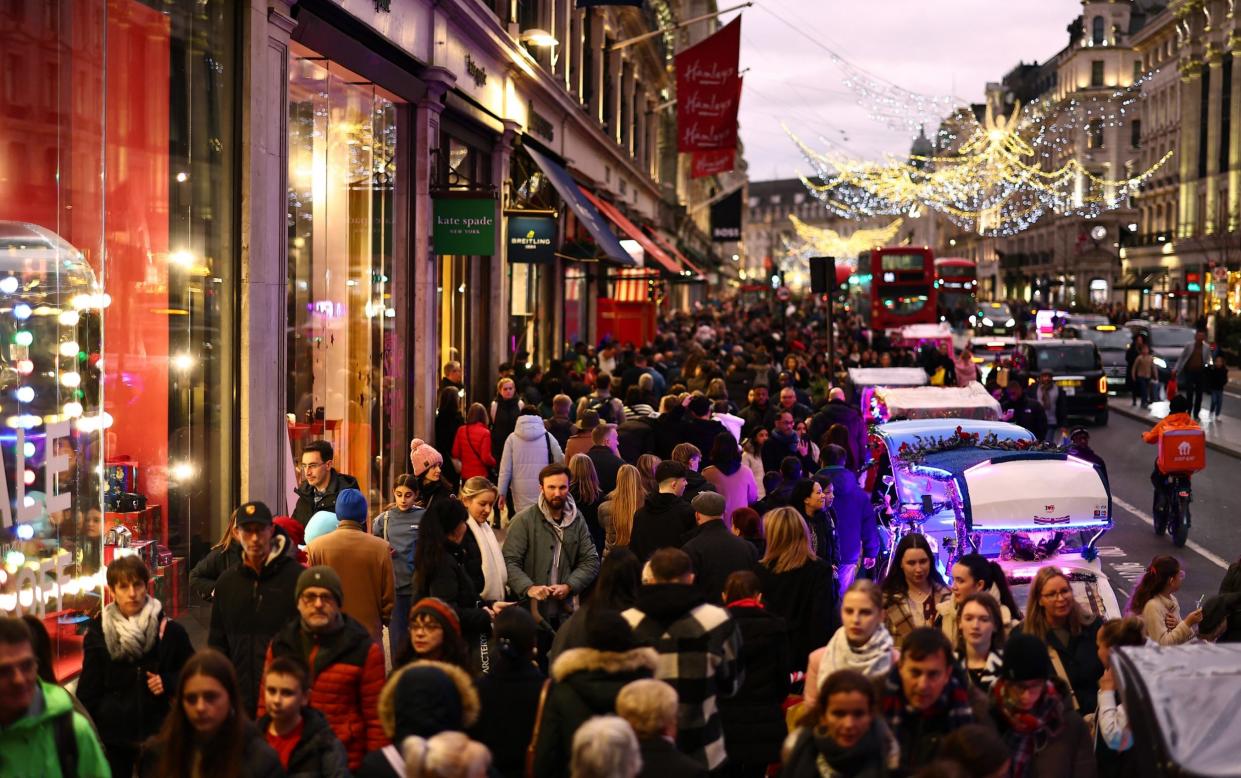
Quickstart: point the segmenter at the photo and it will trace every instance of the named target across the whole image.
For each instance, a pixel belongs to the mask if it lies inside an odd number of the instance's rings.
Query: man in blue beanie
[[[340,491],[336,498],[335,509],[339,523],[336,529],[311,541],[307,547],[309,564],[330,566],[340,577],[343,594],[342,610],[363,625],[377,642],[381,640],[383,626],[389,623],[395,600],[395,586],[391,552],[388,542],[367,532],[368,508],[366,498],[356,489],[348,488]]]

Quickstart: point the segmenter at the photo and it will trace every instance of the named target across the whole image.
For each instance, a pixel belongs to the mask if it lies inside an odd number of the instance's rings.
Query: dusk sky
[[[937,95],[955,95],[969,101],[981,101],[987,81],[997,81],[1021,60],[1042,62],[1068,43],[1066,27],[1081,11],[1081,0],[950,0],[933,3],[922,0],[871,0],[865,3],[836,0],[757,0],[754,7],[743,10],[741,68],[750,68],[745,76],[739,123],[751,180],[765,180],[812,172],[780,127],[783,121],[815,149],[828,148],[817,138],[824,135],[841,145],[837,150],[865,157],[878,157],[886,152],[907,153],[912,136],[874,122],[841,81],[842,72],[823,48],[790,28],[788,21],[855,66],[912,91]],[[719,0],[722,8],[735,4],[729,0]],[[736,14],[728,14],[720,19],[730,21]]]

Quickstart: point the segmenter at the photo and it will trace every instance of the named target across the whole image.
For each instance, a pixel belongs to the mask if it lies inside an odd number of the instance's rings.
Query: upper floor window
[[[1141,143],[1141,133],[1142,125],[1141,120],[1135,119],[1130,123],[1130,143],[1131,147],[1136,148],[1140,147]]]
[[[1102,120],[1091,120],[1087,127],[1087,147],[1090,149],[1102,149],[1104,145],[1104,125]]]
[[[1096,60],[1091,62],[1091,75],[1090,86],[1104,86],[1104,81],[1105,65],[1104,61]]]
[[[1106,41],[1106,33],[1105,29],[1106,25],[1105,19],[1101,16],[1095,16],[1092,21],[1092,45],[1105,45]]]

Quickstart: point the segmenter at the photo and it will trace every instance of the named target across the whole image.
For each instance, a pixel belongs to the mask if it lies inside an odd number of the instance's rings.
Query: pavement
[[[1204,406],[1198,419],[1205,432],[1207,447],[1231,456],[1241,458],[1241,393],[1225,390],[1223,412],[1218,419],[1212,419],[1207,409],[1209,405],[1209,398],[1204,398]],[[1111,414],[1118,414],[1145,423],[1149,428],[1168,414],[1168,401],[1160,401],[1152,403],[1146,408],[1132,404],[1128,396],[1110,397],[1109,408]]]

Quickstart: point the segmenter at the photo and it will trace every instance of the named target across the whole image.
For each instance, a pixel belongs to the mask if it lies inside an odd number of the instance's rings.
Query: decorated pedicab
[[[1002,410],[998,401],[978,382],[972,382],[963,387],[922,386],[918,387],[876,387],[871,394],[869,404],[863,407],[869,420],[879,422],[894,420],[925,419],[971,419],[983,421],[999,421],[1002,417]]]
[[[878,467],[887,470],[881,476],[891,514],[891,551],[905,534],[916,532],[926,536],[936,554],[936,565],[946,574],[955,559],[967,553],[979,553],[999,561],[1022,607],[1029,583],[1042,565],[1053,564],[1064,570],[1082,607],[1106,618],[1121,616],[1120,607],[1098,561],[1097,541],[1112,525],[1112,498],[1101,469],[1060,449],[1038,442],[1028,430],[1009,423],[956,418],[893,421],[874,430],[884,449]]]
[[[873,413],[873,398],[876,390],[884,388],[913,387],[925,386],[928,382],[928,376],[921,367],[894,367],[892,368],[850,368],[847,373],[852,397],[868,420],[875,420]]]

